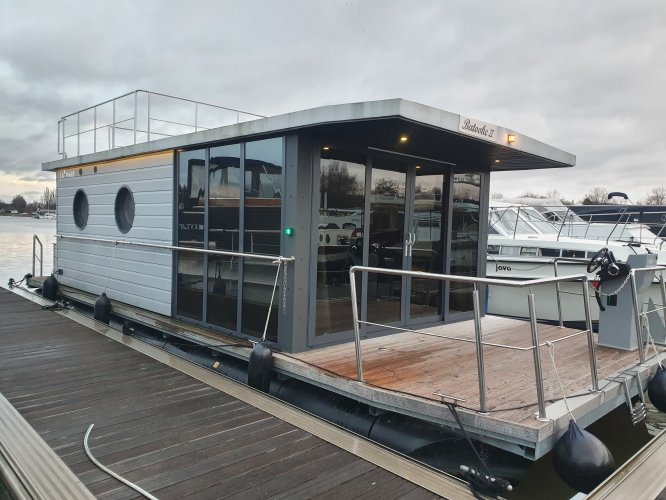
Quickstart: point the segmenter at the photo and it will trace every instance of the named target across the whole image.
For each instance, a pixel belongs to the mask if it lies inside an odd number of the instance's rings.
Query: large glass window
[[[407,167],[405,162],[375,157],[371,174],[369,243],[368,266],[392,269],[403,269],[404,226],[405,220]],[[382,323],[401,321],[402,277],[384,274],[368,273],[367,308],[367,321]]]
[[[480,206],[481,176],[477,174],[454,174],[453,179],[453,195],[451,239],[450,274],[466,276],[477,276]],[[451,313],[473,311],[472,296],[473,285],[452,282],[450,288],[449,309]]]
[[[280,255],[281,228],[283,155],[283,138],[277,138],[246,143],[244,167],[244,252],[276,255]],[[242,332],[255,336],[262,336],[275,280],[276,266],[268,262],[246,259],[244,263],[242,303]],[[267,335],[268,340],[277,340],[277,321],[278,309],[275,304],[272,309]],[[275,293],[276,301],[279,296],[279,288]]]
[[[208,249],[240,252],[239,229],[241,174],[240,165],[241,149],[239,144],[210,148],[208,176],[209,188],[208,215]],[[237,330],[237,318],[239,257],[208,254],[208,267],[207,322],[233,331]]]
[[[363,221],[365,197],[365,168],[366,159],[364,155],[341,151],[323,151],[320,166],[320,198],[318,230],[316,313],[315,335],[320,336],[329,333],[352,330],[350,287],[348,270],[351,266],[362,264]],[[359,286],[358,291],[359,300],[362,294]]]
[[[204,222],[206,187],[205,150],[181,152],[178,157],[178,247],[190,247],[202,249],[205,241]],[[189,252],[181,250],[178,254],[177,297],[177,314],[200,321],[202,320],[203,310],[204,257],[202,253]]]

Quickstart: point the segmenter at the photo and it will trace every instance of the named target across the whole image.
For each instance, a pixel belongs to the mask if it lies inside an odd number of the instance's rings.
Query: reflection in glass
[[[351,301],[348,269],[353,265],[362,265],[362,250],[365,177],[365,155],[341,151],[323,151],[320,166],[320,202],[318,226],[317,281],[316,298],[316,317],[315,332],[317,336],[329,333],[352,330],[353,326],[351,315]],[[363,295],[359,286],[357,292],[359,298]]]
[[[442,222],[443,218],[442,205],[442,195],[444,188],[444,174],[438,174],[432,175],[417,168],[415,179],[414,206],[414,213],[411,223],[411,230],[413,238],[411,270],[435,273],[442,273]],[[410,319],[441,316],[441,296],[442,282],[430,279],[411,278],[410,313]]]
[[[184,247],[203,248],[204,242],[204,221],[206,180],[205,163],[205,150],[179,152],[178,159],[178,246]],[[203,312],[203,269],[204,255],[180,250],[178,254],[177,299],[177,313],[182,316],[201,321]]]
[[[211,148],[209,163],[209,181],[208,248],[212,250],[225,250],[238,252],[240,249],[239,238],[240,176],[240,144]],[[208,262],[207,322],[233,331],[237,329],[238,275],[240,258],[210,254]]]
[[[465,276],[476,276],[477,271],[480,209],[480,188],[481,176],[477,174],[455,174],[453,178],[453,197],[451,239],[450,273]],[[450,291],[449,308],[451,313],[469,311],[473,310],[472,295],[473,285],[451,282]]]
[[[281,231],[282,225],[281,217],[283,154],[283,138],[277,138],[246,143],[244,185],[245,204],[244,211],[244,252],[276,255],[280,254]],[[255,336],[261,336],[263,332],[276,274],[276,266],[269,262],[246,259],[244,263],[242,306],[242,332]],[[275,303],[272,307],[267,339],[277,341],[277,319],[278,309]],[[279,286],[276,292],[276,304],[280,293]]]
[[[368,266],[395,269],[402,269],[403,259],[406,171],[406,163],[384,159],[375,159],[371,174],[370,231]],[[401,313],[402,277],[396,276],[368,273],[367,320],[371,322],[386,323],[400,321]]]

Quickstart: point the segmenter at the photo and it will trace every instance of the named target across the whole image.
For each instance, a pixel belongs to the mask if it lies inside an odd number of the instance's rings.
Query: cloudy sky
[[[8,201],[19,192],[29,199],[38,199],[44,187],[53,184],[53,174],[41,172],[40,163],[56,159],[56,123],[61,116],[136,89],[145,89],[270,115],[330,104],[400,97],[511,128],[578,156],[574,169],[493,175],[490,190],[510,196],[556,189],[565,197],[579,199],[595,185],[627,192],[635,202],[656,186],[666,185],[666,3],[662,0],[519,1],[375,0],[190,1],[0,0],[0,200]]]

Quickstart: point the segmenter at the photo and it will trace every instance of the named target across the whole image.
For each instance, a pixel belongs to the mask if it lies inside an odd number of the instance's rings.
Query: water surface
[[[26,274],[32,272],[33,234],[36,234],[43,244],[43,275],[49,275],[53,269],[53,244],[56,232],[56,221],[52,219],[36,219],[29,217],[7,216],[0,216],[0,283],[6,287],[9,278],[13,278],[18,281]],[[36,262],[36,275],[40,274],[39,262]],[[39,246],[36,251],[39,255]]]

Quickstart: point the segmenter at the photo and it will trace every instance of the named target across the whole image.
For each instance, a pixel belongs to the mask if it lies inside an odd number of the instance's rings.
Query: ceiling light
[[[508,134],[507,138],[507,142],[510,144],[513,144],[516,140],[516,135],[514,134]]]
[[[497,159],[494,161],[496,164],[501,162],[500,161],[499,159],[498,159]]]
[[[322,150],[326,151],[330,150],[330,146],[324,146],[323,145]]]
[[[408,136],[404,134],[402,135],[401,135],[399,139],[401,143],[406,143],[408,140]]]
[[[417,169],[421,169],[421,166],[420,165],[416,165],[415,168]]]

